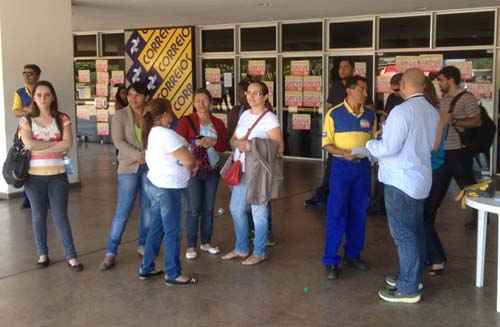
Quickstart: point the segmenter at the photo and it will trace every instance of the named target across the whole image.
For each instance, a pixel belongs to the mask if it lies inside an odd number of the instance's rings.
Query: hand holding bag
[[[241,180],[242,170],[242,164],[240,160],[241,152],[237,160],[233,160],[234,154],[232,153],[228,159],[228,160],[221,171],[223,179],[228,186],[235,186],[239,184]],[[261,114],[249,129],[246,134],[243,140],[247,140],[251,132],[260,120],[268,113],[268,109]],[[225,170],[227,163],[230,161],[229,167]]]

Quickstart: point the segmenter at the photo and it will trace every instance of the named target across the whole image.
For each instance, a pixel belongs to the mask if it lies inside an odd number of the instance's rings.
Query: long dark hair
[[[160,98],[155,99],[151,100],[145,105],[144,124],[142,135],[144,148],[147,148],[147,142],[149,134],[151,130],[159,121],[162,115],[168,114],[171,121],[175,120],[175,115],[172,109],[170,101],[166,99]]]
[[[122,90],[127,90],[126,86],[123,84],[118,84],[116,93],[115,98],[116,103],[117,103],[123,108],[124,108],[128,105],[128,101],[127,100],[123,100],[120,94]]]
[[[52,84],[47,81],[43,80],[37,82],[34,88],[32,94],[34,98],[36,92],[39,87],[43,86],[48,88],[50,92],[52,97],[52,101],[49,108],[51,117],[53,117],[56,121],[57,126],[62,138],[63,130],[62,115],[67,115],[59,111],[58,106],[58,101],[56,93],[54,88]],[[33,98],[31,105],[31,111],[29,115],[32,119],[40,116],[40,109],[36,103]]]

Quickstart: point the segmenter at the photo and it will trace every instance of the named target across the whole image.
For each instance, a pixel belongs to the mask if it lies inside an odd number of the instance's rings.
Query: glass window
[[[299,51],[322,50],[322,22],[314,22],[312,23],[288,24],[282,24],[282,51]]]
[[[202,30],[202,52],[234,52],[234,29],[224,29],[222,30]]]
[[[125,42],[123,33],[114,33],[112,34],[102,34],[102,43],[103,47],[102,52],[102,56],[124,56],[124,46]]]
[[[490,45],[494,44],[494,29],[495,13],[491,11],[489,12],[461,13],[457,14],[447,14],[437,15],[436,34],[436,46],[463,46],[486,45]]]
[[[96,37],[95,33],[90,35],[74,35],[74,57],[93,57],[97,56],[97,52]]]
[[[213,112],[218,113],[225,113],[231,109],[235,104],[234,93],[234,59],[206,59],[202,61],[202,80],[204,87],[208,89],[212,96]]]
[[[372,47],[373,43],[372,41],[373,35],[373,21],[361,21],[359,22],[344,22],[330,23],[329,28],[329,47],[333,49],[346,48],[365,48]]]
[[[413,48],[430,47],[430,16],[415,16],[413,17],[381,18],[379,23],[380,33],[380,48]]]
[[[272,51],[276,50],[276,26],[270,26],[268,27],[245,28],[241,28],[241,51]]]

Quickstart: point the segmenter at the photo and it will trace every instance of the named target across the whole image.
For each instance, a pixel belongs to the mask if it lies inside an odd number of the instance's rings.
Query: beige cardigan
[[[140,162],[143,158],[143,147],[136,139],[134,133],[134,123],[132,109],[128,107],[126,107],[116,112],[112,119],[111,132],[112,140],[115,146],[119,150],[118,159],[118,174],[125,174],[136,173],[140,167]]]

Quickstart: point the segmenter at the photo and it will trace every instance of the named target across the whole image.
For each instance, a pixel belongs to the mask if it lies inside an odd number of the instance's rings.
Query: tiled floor
[[[384,216],[369,216],[365,257],[372,267],[367,273],[344,269],[342,279],[332,282],[326,280],[320,261],[323,248],[323,212],[304,209],[303,202],[321,177],[322,169],[319,163],[292,161],[286,163],[287,195],[273,204],[274,231],[279,245],[270,250],[270,260],[256,267],[245,267],[236,262],[222,262],[219,257],[204,254],[192,262],[182,261],[184,271],[198,273],[201,282],[193,287],[165,287],[161,279],[143,282],[136,277],[139,259],[135,251],[137,232],[137,215],[133,216],[124,237],[116,268],[107,272],[98,272],[98,265],[103,257],[106,237],[115,205],[115,174],[111,161],[113,150],[110,146],[89,144],[80,147],[80,165],[83,187],[71,191],[70,214],[75,240],[86,271],[74,274],[64,265],[62,250],[53,225],[49,225],[49,244],[52,259],[57,262],[44,270],[36,270],[30,212],[19,209],[20,199],[0,201],[0,326],[264,326],[500,326],[500,316],[495,312],[496,298],[496,218],[490,223],[488,236],[485,287],[479,290],[474,287],[476,233],[464,229],[463,224],[468,213],[460,210],[454,202],[446,201],[437,224],[449,254],[449,265],[446,275],[426,279],[423,301],[416,305],[394,305],[382,303],[375,294],[383,282],[384,274],[395,270],[397,261],[394,247]],[[233,230],[230,216],[226,213],[215,220],[214,242],[225,251],[232,249]],[[229,190],[221,185],[216,206],[227,208]]]

